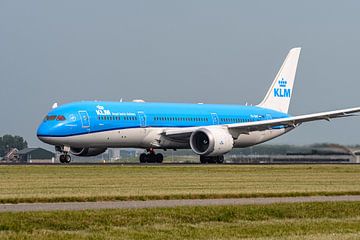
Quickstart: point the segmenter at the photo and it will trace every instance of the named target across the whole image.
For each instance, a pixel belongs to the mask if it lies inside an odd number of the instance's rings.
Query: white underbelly
[[[144,141],[147,132],[145,128],[134,128],[130,129],[126,129],[106,131],[84,134],[71,136],[61,137],[45,137],[42,139],[43,141],[53,145],[62,145],[74,147],[112,147],[116,148],[127,147],[142,147],[146,144]]]
[[[43,137],[42,141],[46,142],[53,145],[77,147],[93,147],[116,148],[124,148],[128,147],[135,148],[170,148],[177,149],[190,148],[189,141],[175,142],[160,136],[163,131],[163,128],[132,128],[130,129],[126,129],[106,131],[65,137]],[[258,144],[269,140],[279,136],[291,130],[293,128],[289,128],[285,129],[274,129],[262,131],[255,131],[248,134],[241,134],[234,142],[234,148],[246,147]]]
[[[234,142],[234,148],[248,147],[251,146],[261,143],[265,142],[272,139],[284,134],[289,131],[293,129],[291,128],[284,128],[280,129],[272,129],[261,131],[257,131],[251,132],[248,134],[241,134]]]

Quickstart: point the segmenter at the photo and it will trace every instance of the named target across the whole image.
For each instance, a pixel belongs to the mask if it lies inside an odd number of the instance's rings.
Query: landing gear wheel
[[[203,164],[209,163],[210,164],[216,164],[214,163],[222,164],[224,161],[224,156],[200,156],[200,163]]]
[[[147,161],[147,155],[145,153],[141,153],[143,154],[140,154],[139,160],[140,158],[140,163],[146,163]]]
[[[59,158],[60,163],[70,163],[71,161],[71,156],[66,154],[61,154]]]
[[[156,163],[162,163],[163,161],[163,155],[160,153],[159,153],[155,155],[155,159]]]
[[[66,161],[66,155],[63,154],[59,156],[59,159],[60,163],[65,163]]]
[[[65,155],[65,163],[68,163],[68,165],[71,161],[71,156],[69,155]]]
[[[148,154],[142,153],[139,157],[140,163],[162,163],[163,161],[163,155],[161,153],[155,154],[155,152],[151,149],[149,149],[148,152],[149,152]]]
[[[224,163],[224,156],[218,156],[216,162],[216,163],[220,164]]]
[[[202,156],[200,156],[200,163],[202,164],[206,164],[207,162],[207,161],[206,157]]]

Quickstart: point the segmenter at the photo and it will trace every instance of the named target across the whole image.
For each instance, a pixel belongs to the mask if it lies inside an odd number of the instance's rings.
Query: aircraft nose
[[[58,126],[48,122],[44,122],[40,124],[37,130],[37,137],[41,140],[47,139],[49,137],[54,136],[56,135],[58,130]]]
[[[37,136],[39,140],[45,143],[50,144],[54,144],[54,138],[53,140],[55,133],[56,135],[56,127],[52,126],[51,127],[48,123],[44,122],[45,123],[40,124],[37,130]]]
[[[38,137],[46,134],[45,128],[43,123],[41,123],[38,127],[37,131],[37,135]]]
[[[43,141],[45,138],[45,137],[49,135],[49,128],[44,125],[46,124],[42,123],[41,123],[38,128],[37,131],[37,136],[39,140]]]
[[[66,125],[66,119],[64,115],[57,109],[56,110],[57,112],[53,111],[49,112],[45,117],[38,127],[37,132],[37,138],[43,142],[50,144],[53,144],[57,137],[61,136],[63,134],[64,130],[64,125]]]

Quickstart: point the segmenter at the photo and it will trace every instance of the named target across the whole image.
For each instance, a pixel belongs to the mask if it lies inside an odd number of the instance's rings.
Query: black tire
[[[224,163],[224,156],[218,156],[217,159],[216,163],[220,164]]]
[[[143,153],[141,155],[140,153],[139,161],[140,159],[140,163],[146,163],[147,161],[147,154]]]
[[[160,153],[156,154],[155,157],[156,163],[162,163],[163,161],[163,155]]]
[[[60,163],[65,163],[66,161],[66,159],[65,154],[64,156],[63,154],[59,156],[59,159]]]
[[[200,156],[200,163],[202,164],[206,164],[208,162],[206,157],[202,156]]]
[[[68,165],[71,161],[71,156],[69,155],[65,155],[65,163],[68,163]]]

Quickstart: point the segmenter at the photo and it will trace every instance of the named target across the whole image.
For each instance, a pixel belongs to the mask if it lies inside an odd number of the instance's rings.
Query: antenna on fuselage
[[[134,102],[139,103],[143,103],[146,102],[142,99],[135,99],[131,101]]]
[[[58,107],[58,103],[56,102],[52,105],[52,109],[54,109]]]

